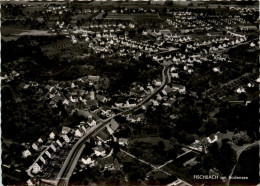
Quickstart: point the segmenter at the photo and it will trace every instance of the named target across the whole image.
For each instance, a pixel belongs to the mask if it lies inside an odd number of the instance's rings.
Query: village
[[[257,105],[260,79],[258,74],[259,32],[257,27],[258,11],[256,6],[247,6],[192,3],[169,5],[154,1],[146,2],[131,2],[119,3],[94,1],[87,3],[27,3],[19,5],[5,3],[3,7],[2,27],[7,30],[2,33],[3,50],[1,79],[2,83],[2,97],[7,97],[3,102],[3,140],[2,167],[5,184],[27,184],[27,185],[80,183],[84,185],[95,182],[124,184],[131,183],[158,185],[162,184],[179,185],[211,184],[210,180],[195,180],[193,175],[203,174],[218,175],[224,177],[232,176],[241,153],[254,146],[259,140],[257,120],[253,110]],[[7,31],[12,26],[22,32],[12,34]],[[6,50],[16,50],[16,55],[6,54]],[[223,184],[232,181],[220,179],[218,183]],[[19,16],[14,15],[14,9],[19,10]],[[224,168],[219,160],[227,162]],[[13,134],[12,131],[20,131],[22,134]],[[23,52],[24,48],[30,49],[29,53]],[[42,31],[35,35],[37,29]],[[13,147],[19,151],[12,152]]]

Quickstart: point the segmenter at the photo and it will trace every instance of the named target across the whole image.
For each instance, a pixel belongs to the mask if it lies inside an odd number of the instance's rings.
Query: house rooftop
[[[109,125],[112,130],[115,131],[119,126],[119,124],[113,119],[111,120]]]

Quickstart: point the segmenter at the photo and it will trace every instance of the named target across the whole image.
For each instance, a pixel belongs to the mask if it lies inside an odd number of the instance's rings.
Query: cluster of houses
[[[234,132],[226,131],[228,132],[224,133],[218,132],[210,135],[210,136],[202,138],[203,139],[196,139],[192,144],[188,146],[189,148],[202,152],[206,152],[207,154],[207,147],[211,144],[221,140],[222,139],[228,139],[232,140],[232,135],[233,137]]]
[[[110,139],[111,134],[113,136],[114,132],[118,129],[119,125],[114,119],[112,119],[105,129],[104,129],[100,132],[99,133],[95,139],[95,145],[92,149],[93,151],[94,152],[89,155],[83,154],[82,155],[79,161],[80,165],[81,170],[82,169],[90,167],[99,166],[99,168],[103,169],[104,170],[119,170],[122,166],[111,156],[113,152],[113,148],[112,150],[109,146],[105,145],[112,140]],[[126,138],[122,138],[116,139],[118,138],[113,137],[115,141],[117,141],[121,146],[125,146],[128,144],[128,140]]]
[[[15,79],[15,78],[20,76],[20,74],[14,70],[8,75],[9,74],[5,74],[5,75],[1,77],[1,80],[5,82],[10,82]]]
[[[164,45],[165,42],[162,40],[162,36],[165,32],[164,30],[158,31],[159,32],[148,30],[144,30],[142,34],[143,35],[152,35],[157,38],[155,42],[151,43],[148,43],[150,42],[144,40],[140,41],[136,41],[132,39],[131,39],[126,35],[122,35],[118,36],[118,35],[110,31],[106,33],[103,29],[103,33],[99,32],[96,32],[96,37],[89,35],[86,34],[81,36],[85,37],[85,42],[88,43],[90,48],[96,53],[110,54],[112,53],[116,54],[120,57],[125,57],[129,55],[137,59],[143,54],[149,53],[153,53],[167,51],[169,50]],[[172,47],[178,43],[179,39],[172,39],[173,40],[166,42],[170,45],[172,45]],[[180,38],[180,40],[184,41],[189,39],[185,38]],[[102,59],[106,56],[102,55]]]
[[[60,135],[54,132],[51,132],[48,137],[49,138],[41,137],[30,146],[24,151],[22,153],[23,157],[26,158],[32,155],[32,153],[38,153],[40,154],[34,162],[29,168],[27,171],[29,176],[30,175],[36,175],[40,172],[42,172],[44,166],[46,166],[49,161],[62,149],[66,144],[68,144],[73,141],[74,137],[73,132],[73,130],[68,127],[63,127]]]
[[[228,18],[226,16],[222,15],[207,15],[207,19],[206,20],[203,14],[204,13],[199,14],[195,14],[189,11],[183,12],[181,11],[177,12],[173,12],[173,18],[168,18],[166,21],[167,24],[173,28],[187,28],[182,31],[185,32],[193,32],[198,30],[204,30],[203,29],[208,31],[212,30],[213,27],[221,27],[221,28],[225,25],[229,25],[225,27],[228,30],[233,30],[233,31],[237,28],[242,25],[248,25],[245,29],[244,26],[242,26],[242,30],[257,30],[255,25],[253,26],[247,21],[239,15],[234,15],[236,16],[229,15]]]
[[[57,108],[57,105],[60,101],[64,107],[67,111],[68,113],[72,114],[76,111],[76,107],[80,109],[85,109],[94,110],[98,108],[99,103],[104,104],[110,99],[105,96],[103,91],[100,86],[105,81],[99,81],[101,80],[100,76],[95,76],[89,75],[89,76],[76,79],[77,80],[55,83],[54,81],[53,85],[47,85],[44,87],[47,92],[45,96],[47,100],[50,100],[49,104],[54,108]],[[90,90],[86,90],[85,87],[90,87]]]
[[[41,173],[42,175],[49,162],[53,161],[53,159],[61,154],[62,149],[72,145],[77,139],[83,136],[87,132],[89,128],[96,125],[96,121],[89,115],[88,119],[87,121],[83,121],[73,129],[65,126],[62,128],[61,135],[54,132],[51,132],[47,138],[41,137],[35,142],[30,146],[22,152],[23,157],[26,158],[32,155],[32,153],[38,153],[39,155],[33,163],[27,170],[28,175],[32,177],[27,182],[29,185],[35,182],[34,178]],[[109,140],[109,136],[112,135],[118,129],[119,125],[113,118],[103,132],[103,134],[105,130],[105,138],[102,139],[98,137],[98,141],[93,149],[94,153],[96,157],[105,157],[107,154],[107,150],[103,147],[101,142],[105,140],[105,144]],[[91,159],[91,157],[87,157],[87,158],[83,156],[81,162],[85,165],[94,166],[98,163]],[[127,145],[128,143],[127,139],[121,138],[118,141],[119,144],[123,146]],[[56,166],[57,164],[58,168],[62,165],[62,161],[60,163],[53,165],[53,162],[51,166]]]

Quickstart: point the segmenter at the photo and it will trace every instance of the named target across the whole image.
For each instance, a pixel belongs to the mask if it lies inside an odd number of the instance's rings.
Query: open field
[[[7,27],[1,27],[1,34],[4,36],[9,36],[22,33],[23,32],[25,32],[29,30],[19,29]]]

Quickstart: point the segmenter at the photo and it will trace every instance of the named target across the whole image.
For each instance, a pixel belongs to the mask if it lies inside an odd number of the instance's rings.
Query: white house
[[[62,128],[62,134],[66,134],[71,131],[71,128],[64,126]]]
[[[49,136],[50,139],[54,139],[55,137],[55,133],[53,132],[51,132]]]
[[[179,77],[178,73],[171,73],[172,78],[179,78]]]
[[[172,86],[173,90],[179,91],[181,93],[185,93],[186,89],[185,86],[180,85],[176,84],[175,84]]]
[[[42,156],[41,155],[40,159],[45,165],[47,163],[46,159]]]
[[[106,153],[105,149],[100,146],[94,149],[94,151],[95,155],[98,156],[104,157],[106,154]]]
[[[66,134],[61,136],[67,144],[68,143],[70,142],[70,137]]]
[[[39,185],[39,181],[35,180],[37,179],[29,178],[31,179],[27,180],[27,185],[30,186]]]
[[[157,79],[155,80],[154,80],[153,84],[156,86],[161,86],[162,84],[161,80]]]
[[[83,164],[88,165],[94,165],[94,160],[90,159],[92,158],[82,157],[82,159],[81,159],[83,163]]]
[[[96,121],[93,119],[88,119],[88,122],[87,122],[89,126],[92,126],[96,125]]]
[[[219,67],[214,67],[213,70],[215,72],[220,72],[220,71]]]
[[[36,143],[35,141],[32,145],[32,148],[37,151],[37,149],[38,151],[40,146],[38,140]]]
[[[50,147],[55,153],[57,150],[58,149],[54,146],[53,142]]]
[[[218,140],[218,136],[216,135],[212,135],[208,137],[205,139],[209,142],[207,143],[213,143],[217,141]]]
[[[22,157],[25,158],[26,158],[31,155],[31,153],[28,149],[22,152]]]
[[[49,157],[47,158],[50,158],[53,156],[51,154],[48,150],[46,152],[45,150],[45,154]]]
[[[244,87],[238,87],[240,88],[236,89],[236,92],[240,94],[241,93],[242,93],[246,92]]]
[[[82,137],[84,134],[84,130],[81,128],[79,128],[75,130],[75,135],[74,133],[75,137]]]
[[[56,142],[61,148],[63,146],[59,139],[57,139]]]
[[[40,172],[41,170],[41,166],[43,165],[42,161],[37,161],[33,166],[32,173],[36,174]]]

